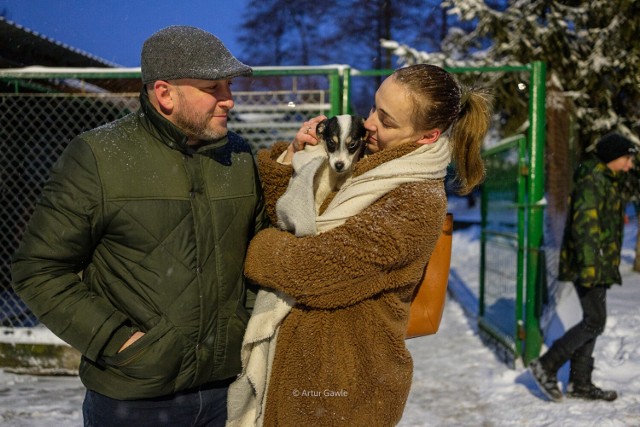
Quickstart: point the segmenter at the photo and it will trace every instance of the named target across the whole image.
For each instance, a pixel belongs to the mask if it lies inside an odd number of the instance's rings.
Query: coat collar
[[[624,174],[621,172],[615,172],[610,169],[607,164],[594,155],[587,159],[584,163],[586,173],[590,173],[594,170],[600,172],[604,176],[613,180],[618,179]]]

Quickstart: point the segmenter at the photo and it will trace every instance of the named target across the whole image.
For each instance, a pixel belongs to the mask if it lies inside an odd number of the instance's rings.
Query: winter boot
[[[584,399],[589,400],[599,400],[612,401],[617,398],[617,392],[613,390],[603,390],[591,383],[591,379],[594,363],[593,357],[576,357],[571,360],[569,383],[567,387],[567,397]]]
[[[557,401],[562,400],[562,393],[558,386],[557,373],[560,368],[570,358],[571,352],[565,346],[561,340],[557,340],[545,354],[530,363],[530,369],[535,380],[540,389],[550,400]]]
[[[543,365],[539,359],[535,359],[530,364],[530,369],[534,379],[541,391],[552,401],[560,401],[562,398],[562,393],[559,388],[556,375],[557,369],[555,371],[547,370]]]
[[[617,392],[614,390],[604,390],[590,383],[585,385],[579,385],[575,383],[569,383],[567,387],[567,397],[572,398],[578,398],[588,400],[597,400],[614,401],[617,397]]]

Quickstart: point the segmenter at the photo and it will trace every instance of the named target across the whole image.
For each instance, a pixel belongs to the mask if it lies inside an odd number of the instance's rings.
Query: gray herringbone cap
[[[144,84],[160,80],[167,80],[188,78],[208,80],[221,80],[241,76],[247,76],[252,74],[252,69],[235,58],[219,39],[209,32],[190,26],[170,26],[155,33],[144,42],[141,54],[141,64],[142,80]]]

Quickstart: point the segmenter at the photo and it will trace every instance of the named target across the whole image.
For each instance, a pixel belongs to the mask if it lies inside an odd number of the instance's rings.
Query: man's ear
[[[416,142],[419,144],[430,144],[436,142],[440,136],[442,132],[438,129],[433,129],[422,133],[422,137]]]
[[[155,97],[162,112],[166,114],[171,113],[174,108],[174,102],[173,97],[175,94],[175,90],[173,86],[169,83],[165,81],[157,80],[153,85],[153,90]]]

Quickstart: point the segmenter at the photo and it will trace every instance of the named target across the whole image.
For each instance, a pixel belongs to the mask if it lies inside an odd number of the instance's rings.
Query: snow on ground
[[[598,340],[595,351],[596,367],[592,378],[598,386],[618,390],[619,398],[613,402],[592,402],[570,399],[558,403],[546,401],[535,386],[529,372],[520,364],[514,369],[509,368],[480,339],[473,314],[477,309],[477,291],[479,271],[479,231],[477,225],[454,232],[452,266],[450,287],[455,288],[456,299],[448,297],[440,329],[436,335],[408,340],[408,346],[414,358],[414,379],[400,427],[536,427],[543,426],[566,427],[640,427],[640,275],[631,270],[634,252],[636,225],[633,221],[625,227],[625,245],[621,268],[624,286],[614,286],[608,294],[608,320],[605,332]],[[82,425],[81,407],[84,389],[77,377],[45,377],[13,374],[0,369],[0,424],[9,427],[73,427]],[[559,373],[559,380],[566,386],[568,370],[566,365]]]

